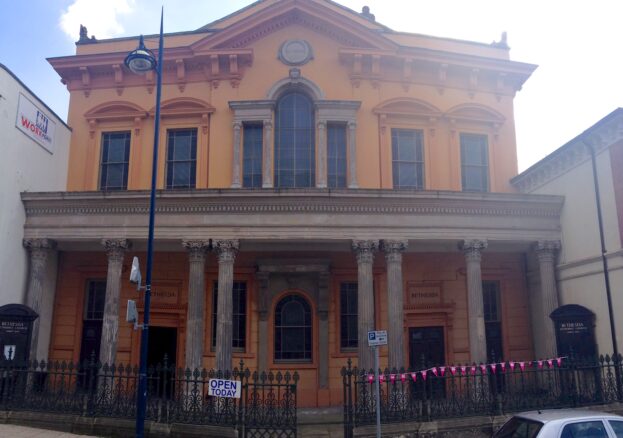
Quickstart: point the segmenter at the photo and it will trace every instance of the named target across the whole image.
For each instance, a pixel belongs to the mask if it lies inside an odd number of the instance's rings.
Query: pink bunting
[[[541,360],[537,361],[538,367],[540,369],[544,368],[543,367],[543,362],[544,361]]]
[[[476,367],[474,366],[472,366],[470,370],[472,375],[475,375],[476,371]]]
[[[379,377],[379,379],[380,383],[384,383],[385,381],[385,376],[384,374],[380,374]]]
[[[496,364],[492,364],[490,365],[492,373],[495,374],[496,372]]]
[[[548,359],[547,362],[549,368],[552,368],[553,366],[553,361],[552,359]]]
[[[417,374],[416,372],[412,372],[411,375],[413,382],[416,382],[417,380]]]
[[[396,379],[396,375],[394,374],[390,374],[390,380],[392,384],[395,384]]]
[[[432,373],[433,373],[437,378],[438,374],[437,368],[431,368]]]
[[[511,371],[514,371],[515,366],[515,362],[511,361],[510,360],[509,364]]]
[[[427,370],[422,370],[424,371],[421,371],[422,376],[424,380],[426,380],[427,374]]]
[[[487,366],[486,364],[480,364],[480,367],[482,374],[486,374],[486,370]]]
[[[444,366],[440,367],[440,372],[442,377],[444,377],[445,372],[446,368],[447,367]]]
[[[463,376],[466,375],[466,366],[462,366],[460,367],[461,371],[461,372]]]
[[[561,357],[560,357],[556,358],[556,359],[558,367],[561,367],[562,363],[562,359],[564,358]]]
[[[520,363],[519,361],[520,368],[522,372],[525,370],[525,362],[521,361]]]
[[[457,368],[456,366],[451,366],[450,369],[451,374],[454,376],[456,374]]]
[[[374,375],[372,374],[368,374],[368,381],[371,385],[374,381]]]
[[[407,374],[403,373],[401,375],[401,382],[403,382],[403,384],[406,380],[406,375]]]
[[[506,364],[507,363],[504,362],[500,363],[500,367],[503,374],[506,370]]]

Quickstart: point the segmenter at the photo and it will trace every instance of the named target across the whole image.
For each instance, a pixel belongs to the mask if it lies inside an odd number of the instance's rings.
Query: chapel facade
[[[160,132],[154,133],[155,75],[135,76],[122,65],[126,54],[137,47],[138,37],[97,41],[82,34],[75,55],[49,59],[70,92],[69,126],[73,127],[66,192],[22,193],[27,217],[24,242],[32,257],[27,304],[37,310],[43,296],[53,296],[52,332],[38,334],[51,359],[79,361],[94,354],[104,363],[139,363],[140,333],[125,321],[127,299],[135,299],[142,319],[142,294],[128,279],[133,255],[145,263],[153,137],[159,135],[154,267],[148,363],[167,361],[183,367],[231,369],[241,361],[256,370],[297,370],[300,375],[299,406],[328,406],[342,403],[341,368],[349,358],[360,367],[371,368],[374,359],[366,341],[368,330],[387,329],[389,342],[381,351],[381,366],[413,368],[451,363],[555,356],[556,345],[550,313],[558,306],[553,262],[559,247],[562,197],[518,193],[509,181],[517,172],[513,99],[536,66],[510,60],[506,41],[485,44],[393,31],[377,22],[367,9],[360,14],[327,0],[262,0],[195,31],[165,34]],[[54,287],[35,280],[48,269],[58,273]],[[157,35],[144,38],[149,49],[157,49]]]

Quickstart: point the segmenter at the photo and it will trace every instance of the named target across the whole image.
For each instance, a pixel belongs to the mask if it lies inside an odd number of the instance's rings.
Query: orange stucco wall
[[[240,65],[242,78],[234,83],[224,80],[214,82],[196,77],[199,73],[188,70],[182,88],[175,70],[168,69],[164,72],[162,102],[179,97],[190,97],[202,100],[215,108],[206,131],[199,128],[197,179],[197,188],[225,188],[231,185],[233,128],[233,114],[228,105],[230,101],[265,99],[268,91],[277,81],[288,77],[289,67],[276,58],[277,52],[283,42],[294,37],[307,40],[313,48],[314,59],[300,67],[302,77],[315,83],[324,93],[324,98],[360,101],[361,107],[357,114],[357,170],[360,188],[391,188],[391,127],[424,129],[426,190],[461,190],[458,133],[473,132],[488,135],[489,143],[490,191],[513,191],[508,181],[517,171],[512,95],[488,86],[481,77],[482,89],[473,89],[453,76],[443,86],[413,79],[407,84],[401,78],[402,70],[400,66],[382,62],[378,78],[374,80],[351,81],[350,68],[339,56],[340,47],[336,40],[295,24],[268,34],[252,44],[253,62],[251,66]],[[154,108],[154,92],[144,85],[144,79],[133,78],[131,73],[124,70],[121,83],[115,84],[110,76],[91,75],[88,94],[78,80],[70,81],[71,96],[69,122],[73,129],[68,184],[69,191],[98,189],[101,132],[131,129],[133,134],[130,162],[129,189],[144,189],[149,187],[153,130],[153,116],[136,121],[134,117],[101,117],[90,126],[85,114],[102,104],[113,102],[129,102],[148,112]],[[501,115],[505,121],[498,124],[465,121],[454,117],[400,119],[390,116],[382,122],[373,109],[395,98],[416,99],[437,108],[444,113],[458,105],[465,104],[493,111]],[[200,117],[163,117],[160,133],[161,147],[159,158],[159,187],[163,186],[165,159],[165,134],[169,127],[201,127]],[[128,50],[128,40],[115,43],[102,43],[101,52]],[[99,44],[84,46],[91,53],[98,51]],[[176,41],[183,37],[170,37]],[[483,53],[492,48],[483,48]]]
[[[443,303],[415,309],[405,307],[405,352],[408,359],[408,327],[444,326],[445,332],[446,363],[468,362],[469,356],[466,286],[463,255],[459,253],[407,253],[404,257],[403,265],[405,292],[407,296],[410,282],[439,285]],[[299,397],[302,406],[335,405],[341,403],[342,389],[340,370],[349,357],[357,364],[356,352],[341,352],[339,345],[339,283],[345,281],[356,281],[357,273],[354,257],[348,253],[314,253],[305,255],[330,260],[332,271],[330,280],[329,331],[329,389],[318,391],[318,320],[315,314],[315,301],[309,299],[314,315],[313,329],[314,349],[312,364],[273,364],[273,314],[278,297],[274,297],[269,310],[269,365],[271,369],[296,369],[301,376]],[[105,279],[107,263],[104,253],[64,252],[61,256],[50,356],[53,360],[79,360],[86,283],[90,279]],[[486,253],[483,257],[483,279],[500,281],[504,357],[510,359],[527,359],[533,356],[525,279],[522,256],[517,254]],[[154,289],[175,290],[175,300],[154,297],[152,302],[151,326],[176,327],[178,335],[176,364],[183,365],[185,352],[185,327],[188,280],[188,258],[184,253],[158,252],[154,258]],[[234,352],[234,364],[242,360],[252,369],[257,368],[258,332],[258,316],[256,308],[257,286],[253,273],[257,258],[267,256],[259,253],[240,253],[236,261],[235,280],[247,282],[247,321],[246,348],[244,352]],[[124,320],[127,299],[140,300],[139,294],[130,283],[122,282],[117,360],[122,363],[138,363],[140,338]],[[212,284],[218,277],[218,267],[215,255],[210,255],[206,265],[206,289],[204,367],[214,367],[214,354],[210,345],[212,326]],[[387,285],[384,260],[378,256],[374,266],[377,328],[387,328]],[[386,366],[386,349],[381,349],[381,365]],[[124,272],[129,272],[130,260],[124,262]],[[309,297],[306,291],[296,289],[299,294]],[[297,256],[280,253],[280,257]]]

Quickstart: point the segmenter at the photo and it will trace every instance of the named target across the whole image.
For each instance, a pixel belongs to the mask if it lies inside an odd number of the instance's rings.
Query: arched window
[[[275,318],[274,355],[275,361],[297,361],[312,362],[312,319],[310,306],[305,299],[297,295],[288,295],[279,301],[275,310]]]
[[[315,166],[314,129],[314,117],[313,104],[310,98],[302,92],[294,91],[283,95],[277,103],[276,114],[275,146],[274,161],[275,187],[315,187]]]

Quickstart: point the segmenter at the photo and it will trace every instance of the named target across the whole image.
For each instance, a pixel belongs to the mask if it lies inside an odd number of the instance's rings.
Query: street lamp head
[[[126,56],[124,63],[129,70],[136,74],[143,74],[151,70],[156,70],[157,62],[153,52],[145,47],[142,34],[140,37],[139,47]]]

